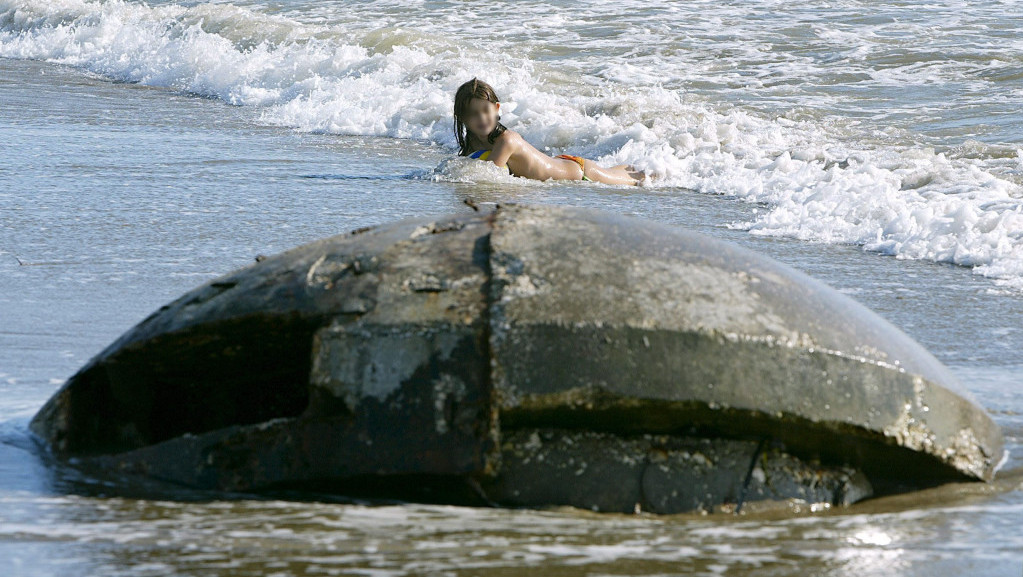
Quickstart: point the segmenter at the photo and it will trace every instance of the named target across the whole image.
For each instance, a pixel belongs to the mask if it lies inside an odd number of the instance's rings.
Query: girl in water
[[[512,175],[540,180],[587,180],[609,184],[622,184],[637,185],[641,183],[645,175],[628,165],[620,165],[609,168],[604,168],[589,160],[569,155],[549,156],[541,152],[527,142],[516,132],[508,129],[499,122],[500,103],[493,87],[475,78],[460,86],[455,94],[454,113],[454,132],[460,147],[460,155],[492,161],[500,167],[507,167]]]

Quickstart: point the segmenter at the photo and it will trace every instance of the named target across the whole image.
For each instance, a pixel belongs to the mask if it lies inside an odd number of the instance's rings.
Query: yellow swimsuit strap
[[[489,150],[479,150],[469,155],[470,158],[487,161],[489,159],[490,153],[493,151]],[[505,166],[497,165],[503,168],[508,168]]]

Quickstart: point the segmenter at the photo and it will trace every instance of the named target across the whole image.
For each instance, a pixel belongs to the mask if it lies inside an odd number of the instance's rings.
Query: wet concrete
[[[532,506],[565,504],[602,510],[707,511],[742,500],[798,500],[846,504],[867,496],[925,487],[949,480],[989,479],[1002,453],[1000,431],[939,362],[904,334],[857,303],[796,271],[730,244],[654,223],[583,209],[502,205],[495,211],[407,221],[319,241],[270,258],[201,287],[156,312],[83,367],[39,412],[31,427],[61,458],[73,457],[107,471],[145,475],[194,487],[224,490],[255,490],[307,484],[347,491],[372,479],[414,479],[466,487],[450,500]]]

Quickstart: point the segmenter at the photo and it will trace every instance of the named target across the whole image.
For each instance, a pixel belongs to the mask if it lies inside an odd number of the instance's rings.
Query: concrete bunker
[[[31,427],[62,458],[74,457],[107,472],[140,474],[198,488],[235,491],[292,488],[460,503],[523,506],[570,505],[598,510],[672,512],[740,506],[744,501],[793,499],[846,505],[874,494],[910,490],[953,480],[990,479],[1002,453],[1000,432],[983,410],[965,395],[945,368],[911,339],[854,301],[787,267],[721,241],[626,217],[572,208],[508,206],[490,212],[406,221],[308,244],[217,280],[166,306],[120,338],[69,380],[36,416]]]

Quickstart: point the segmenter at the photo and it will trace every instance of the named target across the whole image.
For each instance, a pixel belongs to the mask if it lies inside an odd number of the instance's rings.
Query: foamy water
[[[964,265],[1006,287],[1023,288],[1023,151],[1018,138],[1023,122],[1017,103],[1023,94],[1023,25],[1011,3],[989,2],[964,10],[957,2],[901,3],[883,7],[856,1],[800,6],[780,2],[687,4],[527,2],[488,6],[448,2],[421,4],[385,2],[326,4],[314,2],[213,4],[0,0],[0,56],[49,60],[84,68],[112,79],[170,88],[251,108],[261,122],[309,132],[382,136],[434,143],[452,150],[451,99],[456,86],[475,75],[490,81],[501,95],[503,121],[542,150],[582,154],[604,163],[629,163],[658,176],[652,185],[742,198],[758,204],[756,216],[732,225],[755,233],[831,243],[853,243],[888,255]],[[499,175],[439,166],[441,178],[491,180]]]

